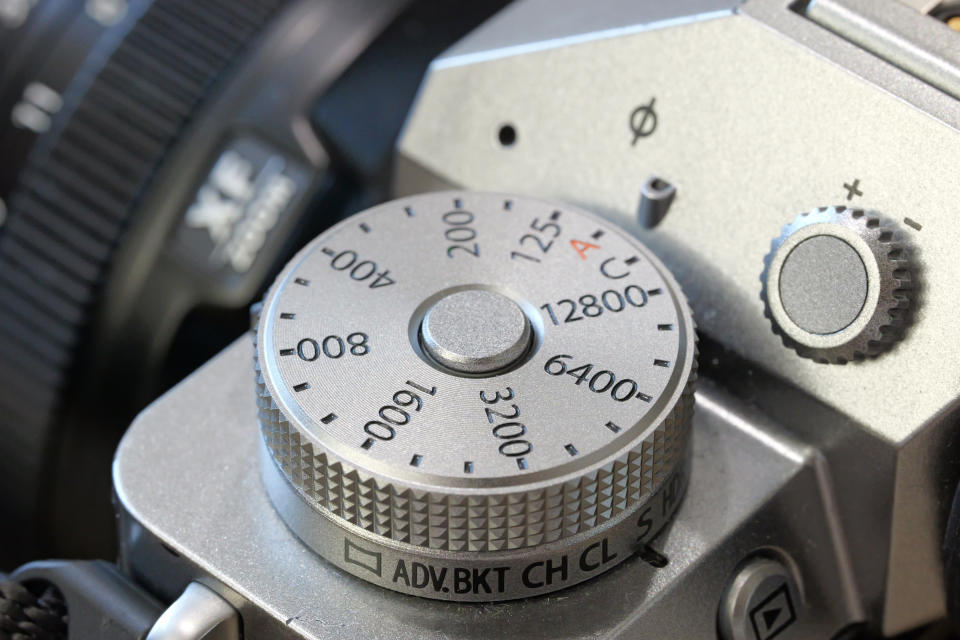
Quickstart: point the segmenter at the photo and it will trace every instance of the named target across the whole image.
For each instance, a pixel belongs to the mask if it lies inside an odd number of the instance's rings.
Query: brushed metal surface
[[[657,570],[635,556],[605,575],[556,594],[501,604],[446,603],[398,594],[359,580],[323,560],[293,535],[271,505],[257,469],[256,405],[249,391],[250,338],[245,336],[145,410],[126,434],[117,454],[113,470],[122,541],[120,565],[160,596],[174,600],[191,581],[197,580],[219,593],[241,613],[245,637],[333,639],[363,638],[621,638],[652,637],[681,640],[713,637],[719,600],[740,559],[759,549],[775,547],[792,559],[801,578],[802,610],[794,638],[828,637],[863,614],[850,583],[842,532],[830,499],[831,473],[818,453],[794,439],[766,416],[707,382],[698,393],[689,490],[674,520],[653,544],[670,562]]]

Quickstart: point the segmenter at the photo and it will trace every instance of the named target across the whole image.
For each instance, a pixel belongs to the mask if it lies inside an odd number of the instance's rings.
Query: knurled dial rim
[[[838,206],[820,208],[805,212],[783,227],[781,234],[772,241],[770,252],[765,256],[761,282],[761,296],[774,333],[780,336],[784,344],[803,356],[822,363],[842,364],[860,361],[880,354],[889,348],[902,334],[911,304],[916,274],[910,263],[908,247],[896,225],[875,211]],[[790,254],[805,242],[815,238],[836,238],[855,251],[863,266],[866,285],[866,293],[861,309],[849,324],[840,330],[828,333],[814,333],[797,324],[788,313],[781,295],[781,277]]]
[[[677,283],[662,264],[634,238],[586,212],[533,199],[491,194],[450,192],[417,196],[381,205],[343,221],[314,240],[291,261],[266,298],[258,325],[255,365],[260,427],[270,457],[303,499],[322,515],[392,542],[435,550],[480,552],[516,549],[572,538],[633,513],[648,500],[676,470],[687,448],[696,373],[694,320]],[[494,289],[522,306],[536,334],[529,351],[515,368],[478,379],[445,373],[418,352],[415,326],[439,295],[472,287]],[[467,423],[462,405],[470,402],[479,436],[466,427],[457,435],[472,452],[454,451],[448,455],[474,457],[477,468],[452,472],[440,449],[375,457],[397,441],[367,437],[363,419],[377,419],[377,409],[396,391],[405,403],[416,391],[424,407],[406,417],[390,409],[380,413],[394,419],[396,434],[422,417],[415,446],[427,447],[446,437],[438,425]],[[602,287],[615,291],[633,285],[633,299],[644,305],[578,321],[585,335],[575,340],[577,324],[553,325],[544,304]],[[568,365],[590,362],[621,373],[618,379],[638,384],[628,403],[588,390],[569,377],[547,374],[545,361],[558,353]],[[488,407],[509,417],[517,407],[539,440],[523,465],[514,457],[488,455],[478,450],[499,444],[489,433],[498,415],[483,414]],[[343,336],[364,329],[371,349],[364,357],[315,358],[313,349],[300,358],[296,337],[311,332]],[[387,268],[396,284],[373,288],[332,265],[347,250]],[[445,219],[467,220],[447,213],[470,212],[472,233],[446,234]],[[376,307],[387,300],[391,309],[381,328],[364,321],[360,311]],[[536,262],[510,255],[552,242]],[[428,409],[445,395],[458,399],[427,421]],[[619,330],[618,339],[634,342],[628,357],[622,344],[605,344],[603,336]],[[547,425],[551,425],[549,444],[557,448],[540,468],[536,455],[547,448]],[[554,432],[564,428],[550,407],[574,423],[558,441]],[[458,251],[448,238],[476,237],[479,259],[470,240]],[[508,389],[515,395],[496,405],[483,403]],[[569,434],[579,435],[584,444],[562,446]],[[480,465],[502,463],[497,472],[481,473]],[[376,349],[386,349],[386,361],[373,358]],[[520,240],[525,235],[538,235],[540,242]],[[376,425],[373,436],[390,434]]]

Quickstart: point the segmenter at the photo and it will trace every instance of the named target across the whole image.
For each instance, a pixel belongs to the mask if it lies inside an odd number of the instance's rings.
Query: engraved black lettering
[[[405,586],[410,587],[410,582],[405,563],[401,558],[397,563],[392,582],[397,583],[402,580]]]

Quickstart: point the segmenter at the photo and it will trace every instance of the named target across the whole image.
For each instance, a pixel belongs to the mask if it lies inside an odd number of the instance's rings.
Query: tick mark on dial
[[[294,355],[295,351],[295,350],[291,348],[286,348],[288,349],[281,349],[279,353],[280,355],[281,356],[287,356]]]
[[[620,427],[611,421],[608,421],[605,426],[613,432],[617,433],[622,430],[621,429]]]
[[[602,230],[598,230],[591,234],[591,239],[598,240],[604,235],[604,231]]]
[[[418,454],[414,454],[412,457],[410,462],[410,466],[418,467],[420,464],[422,460],[422,455]]]
[[[474,469],[474,463],[471,461],[465,461],[464,464],[464,473],[473,473]]]
[[[655,288],[648,291],[648,296],[653,296],[660,295],[663,291],[659,288]]]
[[[922,230],[922,225],[919,223],[908,217],[904,217],[904,223],[908,226],[918,231]]]
[[[332,256],[336,253],[330,248],[328,247],[322,247],[321,252],[327,255]]]
[[[329,414],[322,418],[321,421],[324,424],[329,424],[338,418],[338,416],[334,413],[329,413]]]
[[[301,278],[295,278],[294,281],[297,284],[303,286],[309,286],[310,282],[311,281]]]
[[[365,223],[361,223],[358,225],[360,229],[364,231],[365,233],[369,233],[371,229],[367,223],[363,222]]]
[[[653,364],[656,366],[667,368],[670,366],[670,362],[666,360],[660,359],[654,359]]]
[[[295,313],[283,312],[279,315],[281,319],[288,319],[290,320],[295,319],[296,315]]]
[[[623,261],[628,265],[632,265],[639,261],[639,257],[635,256],[633,256]]]
[[[307,390],[311,388],[310,384],[308,382],[304,382],[296,385],[294,385],[293,389],[297,392],[301,392]]]
[[[565,450],[569,453],[570,456],[575,456],[579,453],[575,446],[572,444],[567,444],[565,445],[564,446]]]
[[[672,324],[658,324],[657,326],[659,331],[672,331],[674,327],[673,326]]]
[[[648,403],[652,401],[653,397],[649,395],[641,392],[640,392],[634,397]]]
[[[527,463],[524,457],[518,457],[516,460],[518,468],[521,470],[526,470],[527,468]]]
[[[415,215],[414,212],[410,206],[404,208],[405,213],[408,217],[412,217]]]
[[[561,213],[558,209],[550,215],[550,219],[554,221],[558,220],[560,217]]]
[[[511,200],[505,200],[503,204],[504,211],[505,210],[512,210],[512,208],[513,204]]]
[[[462,200],[459,198],[455,198],[453,202],[454,202],[454,207],[458,209],[462,209]]]
[[[361,448],[368,450],[372,447],[375,441],[373,438],[368,438],[361,444]]]

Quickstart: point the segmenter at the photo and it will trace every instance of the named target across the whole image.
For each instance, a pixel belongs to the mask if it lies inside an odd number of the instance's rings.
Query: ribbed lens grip
[[[65,94],[59,121],[34,146],[9,201],[7,221],[0,236],[0,386],[0,419],[7,424],[0,442],[0,483],[4,489],[5,513],[30,518],[43,489],[43,459],[52,453],[56,418],[70,383],[76,358],[112,258],[155,173],[208,93],[250,40],[286,0],[154,0],[112,52],[101,50],[113,45],[102,41],[87,59]]]

